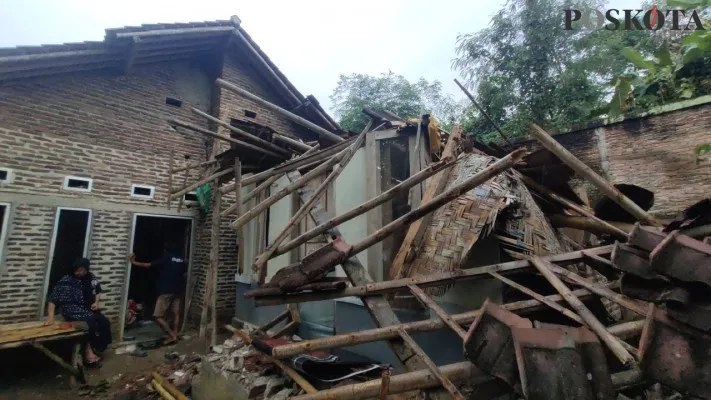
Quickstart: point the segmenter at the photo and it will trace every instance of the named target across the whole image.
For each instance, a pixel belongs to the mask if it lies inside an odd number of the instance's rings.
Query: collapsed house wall
[[[655,202],[650,212],[659,216],[671,216],[698,201],[708,197],[711,192],[711,171],[707,160],[697,164],[694,150],[697,146],[711,141],[711,95],[655,108],[639,117],[627,117],[623,120],[606,123],[555,135],[556,139],[582,161],[614,184],[622,183],[638,185],[655,193]],[[586,184],[593,205],[599,196],[596,190]],[[531,149],[537,149],[541,146],[535,141],[525,141],[524,145]]]

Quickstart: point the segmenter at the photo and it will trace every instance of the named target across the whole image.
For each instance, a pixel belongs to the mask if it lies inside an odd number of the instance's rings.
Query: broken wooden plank
[[[592,313],[553,272],[549,267],[549,263],[538,257],[532,257],[531,262],[536,268],[566,300],[570,305],[586,323],[589,328],[594,331],[620,361],[624,365],[632,365],[634,362],[634,357],[620,344],[618,339],[608,332],[604,326]]]
[[[431,216],[424,219],[414,222],[409,228],[405,237],[390,267],[390,279],[399,279],[407,276],[407,266],[414,257],[414,253],[420,246],[427,228],[431,221]],[[428,202],[435,197],[445,189],[453,166],[449,166],[431,178],[421,200],[421,204]],[[459,125],[456,124],[449,137],[448,141],[442,154],[442,159],[449,158],[456,158],[460,139],[461,139],[462,131]]]
[[[409,334],[400,328],[398,332],[403,341],[423,360],[423,361],[432,374],[435,376],[440,383],[450,394],[455,400],[464,400],[463,396],[452,382],[445,376],[440,373],[439,369],[429,357],[425,353]]]
[[[545,147],[559,158],[581,176],[585,178],[603,193],[638,220],[653,226],[661,226],[660,222],[645,211],[630,199],[623,194],[616,188],[596,173],[589,167],[578,159],[564,147],[539,126],[533,122],[528,133],[534,137]]]

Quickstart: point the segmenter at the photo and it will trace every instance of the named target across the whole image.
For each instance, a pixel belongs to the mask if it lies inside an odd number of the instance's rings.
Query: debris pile
[[[319,135],[319,144],[291,143],[283,147],[235,127],[227,128],[248,142],[183,125],[178,126],[231,142],[232,149],[212,157],[203,179],[171,193],[175,199],[198,186],[214,182],[212,246],[200,333],[204,336],[209,318],[214,338],[215,316],[208,318],[209,307],[214,312],[220,219],[234,214],[239,246],[243,246],[242,228],[286,196],[296,194],[302,203],[251,264],[259,287],[244,294],[258,306],[288,305],[286,310],[266,325],[247,333],[230,327],[235,335],[206,358],[245,388],[250,398],[361,399],[432,390],[446,390],[452,398],[463,399],[465,386],[484,399],[510,393],[529,399],[601,400],[693,396],[711,400],[711,295],[711,244],[691,236],[706,231],[708,200],[691,207],[667,225],[649,213],[654,192],[633,185],[609,183],[534,123],[529,132],[544,148],[533,152],[478,142],[463,135],[459,127],[445,133],[429,115],[407,122],[390,113],[364,110],[373,120],[355,139],[345,132],[336,134],[218,78],[217,85],[260,104]],[[408,177],[341,215],[330,216],[320,200],[368,136],[386,128],[388,138],[415,135],[426,144],[409,150],[412,157],[422,149],[421,166]],[[298,303],[359,296],[378,328],[303,341],[293,336],[301,321]],[[496,284],[516,294],[489,299],[479,309],[451,315],[439,303],[452,285],[475,280]],[[347,243],[338,226],[407,194],[416,187],[423,193],[403,214],[378,222],[359,242]],[[346,362],[328,354],[327,350],[386,340],[406,372],[393,374],[390,366],[374,362]],[[415,334],[448,328],[462,340],[457,343],[466,361],[438,366],[419,345]],[[396,235],[403,240],[387,259],[387,281],[375,282],[355,255]],[[281,270],[267,282],[267,264],[273,258],[301,247],[312,251],[314,240],[324,245]],[[437,317],[402,324],[394,311],[395,300],[406,298]],[[248,156],[240,148],[257,149],[270,159],[269,167],[243,178],[241,160]],[[606,198],[594,209],[569,186],[573,176],[594,186]],[[257,185],[245,198],[260,200],[250,210],[243,210],[242,187]],[[235,194],[237,202],[225,210],[219,208],[222,194]],[[308,216],[316,225],[294,238],[292,234]],[[266,191],[281,176],[289,182],[275,193]],[[347,278],[328,276],[340,265]],[[562,228],[586,232],[573,239]],[[249,267],[240,253],[240,273]],[[283,328],[267,334],[285,320]],[[507,142],[506,134],[493,124]]]

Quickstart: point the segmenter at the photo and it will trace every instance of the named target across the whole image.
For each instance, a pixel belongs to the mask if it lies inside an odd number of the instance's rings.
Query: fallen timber
[[[320,391],[316,393],[297,396],[290,398],[294,400],[329,400],[333,399],[346,400],[357,400],[377,397],[380,391],[382,379],[375,379],[366,382],[347,385],[327,390]],[[388,390],[389,394],[394,394],[417,390],[433,388],[440,386],[439,382],[428,369],[413,372],[390,376]],[[471,385],[477,385],[489,382],[495,379],[483,373],[470,362],[466,361],[439,367],[439,371],[447,378],[454,382],[466,382]],[[641,382],[643,378],[642,374],[638,369],[611,374],[612,383],[615,388],[624,388]]]
[[[500,273],[532,268],[528,260],[519,260],[509,262],[443,273],[379,282],[375,282],[364,285],[351,287],[339,291],[298,293],[272,296],[255,297],[256,306],[275,305],[332,299],[355,296],[366,296],[396,292],[407,289],[408,285],[416,285],[420,287],[426,287],[444,285],[470,280],[490,278],[489,273],[494,272]],[[561,265],[585,261],[586,257],[583,252],[599,256],[610,256],[613,246],[609,245],[584,250],[543,257],[543,259]],[[247,292],[244,297],[252,297],[251,292]]]
[[[447,324],[439,318],[425,320],[360,331],[356,333],[338,335],[295,343],[284,344],[273,348],[272,355],[276,358],[285,358],[317,350],[324,350],[390,339],[399,336],[397,329],[401,328],[409,333],[419,333],[448,328]],[[532,299],[509,303],[502,305],[505,310],[522,314],[546,308],[539,300]],[[610,331],[618,337],[625,338],[633,336],[641,331],[645,321],[641,320],[607,327]],[[455,322],[461,325],[473,322],[479,314],[479,309],[462,313],[449,315]],[[573,294],[583,299],[590,298],[593,294],[585,289],[573,290]],[[560,303],[564,301],[561,295],[550,295],[544,297],[549,301]],[[602,287],[609,288],[616,287],[613,282]]]

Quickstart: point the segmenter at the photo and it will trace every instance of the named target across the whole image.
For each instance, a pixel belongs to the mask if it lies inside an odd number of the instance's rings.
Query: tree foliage
[[[341,75],[337,86],[330,97],[334,107],[334,113],[339,120],[339,124],[345,129],[358,132],[365,127],[370,118],[361,111],[366,107],[376,111],[387,110],[403,118],[414,117],[427,113],[433,114],[442,124],[445,128],[461,118],[464,107],[450,96],[444,93],[440,81],[429,82],[423,78],[414,83],[410,83],[406,78],[391,71],[377,76],[362,74]]]
[[[456,56],[453,66],[473,90],[482,106],[510,137],[524,136],[530,123],[535,121],[553,130],[563,130],[584,123],[605,108],[612,90],[608,83],[627,68],[629,62],[619,53],[623,48],[634,45],[652,50],[657,44],[649,31],[564,30],[561,10],[568,8],[587,9],[592,7],[603,9],[603,2],[589,2],[584,5],[573,5],[561,0],[509,0],[501,10],[493,16],[488,27],[476,33],[461,35],[457,40]],[[472,117],[464,124],[466,129],[485,140],[495,140],[493,128],[487,120],[470,110],[466,115]]]

